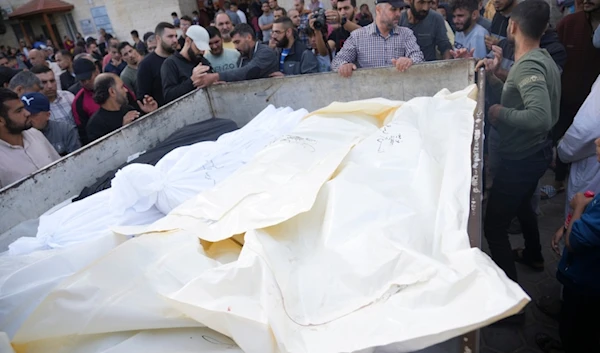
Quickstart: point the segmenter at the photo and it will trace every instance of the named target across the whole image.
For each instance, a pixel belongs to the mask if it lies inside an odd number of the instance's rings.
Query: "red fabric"
[[[82,88],[77,94],[74,99],[72,105],[72,110],[74,117],[75,122],[77,126],[84,124],[86,124],[89,119],[95,112],[99,110],[100,106],[93,100],[93,92]],[[83,100],[83,104],[79,106],[83,109],[78,111],[78,101]]]
[[[104,67],[111,61],[111,56],[110,54],[106,54],[103,59],[102,66],[103,71],[104,71]]]

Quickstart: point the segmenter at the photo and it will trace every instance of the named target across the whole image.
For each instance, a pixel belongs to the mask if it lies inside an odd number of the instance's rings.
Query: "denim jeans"
[[[543,261],[536,213],[532,206],[531,200],[538,185],[538,181],[544,174],[551,162],[552,158],[551,142],[549,142],[541,150],[532,155],[520,160],[509,160],[500,158],[489,194],[484,226],[484,232],[494,261],[512,280],[517,281],[517,273],[512,251],[507,232],[511,220],[516,216],[519,220],[525,241],[524,257],[534,261]]]

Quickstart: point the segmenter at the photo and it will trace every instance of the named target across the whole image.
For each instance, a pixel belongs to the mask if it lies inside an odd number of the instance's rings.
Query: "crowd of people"
[[[535,204],[540,192],[539,180],[552,165],[557,179],[555,185],[541,187],[543,197],[551,197],[563,190],[570,163],[590,159],[594,139],[570,139],[571,148],[582,152],[575,156],[561,150],[562,137],[568,134],[586,98],[600,100],[598,89],[591,91],[600,73],[600,0],[578,0],[575,13],[565,16],[555,29],[550,23],[550,6],[543,0],[488,0],[451,0],[449,4],[433,0],[376,0],[374,16],[366,5],[357,8],[355,0],[331,0],[332,10],[324,10],[320,0],[294,0],[294,7],[285,10],[274,0],[254,0],[250,3],[226,2],[222,10],[217,3],[184,16],[172,13],[173,23],[163,22],[141,37],[136,30],[131,31],[131,41],[118,40],[101,28],[98,38],[76,36],[75,43],[66,36],[62,50],[53,50],[52,43],[41,38],[29,47],[22,40],[19,48],[0,47],[0,187],[7,186],[69,153],[197,89],[218,83],[334,71],[347,78],[357,69],[392,66],[401,72],[419,62],[463,58],[479,58],[478,67],[485,67],[487,78],[486,152],[488,176],[487,205],[484,228],[493,261],[512,279],[518,282],[515,261],[542,272],[544,268]],[[600,316],[600,225],[598,197],[582,196],[584,191],[600,192],[596,164],[580,168],[593,170],[588,179],[569,189],[569,222],[557,232],[553,245],[564,239],[566,246],[557,276],[565,288],[561,326],[562,347],[568,352],[600,351],[598,320],[586,321]],[[512,249],[506,232],[517,219],[525,240],[525,249]],[[586,133],[600,138],[599,111],[585,115],[594,122]],[[539,344],[555,348],[559,343],[547,337]]]

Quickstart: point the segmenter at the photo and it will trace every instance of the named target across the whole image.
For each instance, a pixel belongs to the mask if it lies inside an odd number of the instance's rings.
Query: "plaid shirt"
[[[75,126],[74,118],[72,112],[72,104],[74,99],[74,95],[68,91],[58,90],[56,99],[50,103],[50,108],[51,114],[50,119],[56,121],[60,121],[68,123],[71,126]]]
[[[410,29],[395,26],[386,39],[383,37],[374,23],[365,27],[354,30],[332,62],[331,67],[333,71],[337,71],[341,65],[348,63],[354,63],[361,68],[368,68],[392,66],[392,59],[396,59],[400,57],[407,57],[413,60],[413,63],[419,63],[424,61],[424,57],[413,33]]]
[[[307,46],[307,48],[310,48],[310,45],[308,36],[306,32],[309,26],[309,15],[307,14],[301,14],[300,17],[300,24],[298,28],[298,37],[301,42]]]

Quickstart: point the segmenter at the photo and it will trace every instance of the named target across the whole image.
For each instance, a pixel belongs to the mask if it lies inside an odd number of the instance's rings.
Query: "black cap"
[[[87,59],[83,58],[78,58],[73,64],[73,70],[75,74],[77,80],[89,80],[94,72],[95,72],[97,68],[95,64],[91,61]]]
[[[400,9],[410,6],[402,0],[376,0],[376,4],[388,3],[392,6]]]

